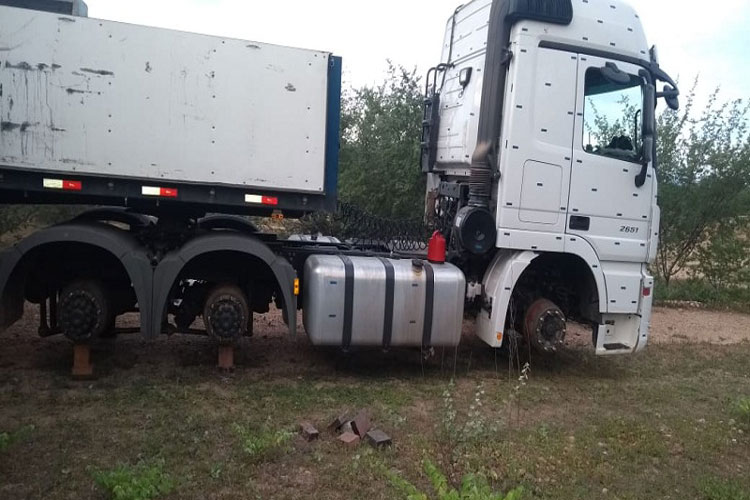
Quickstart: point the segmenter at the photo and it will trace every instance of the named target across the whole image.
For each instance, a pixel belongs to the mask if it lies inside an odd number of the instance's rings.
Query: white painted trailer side
[[[267,190],[318,193],[324,192],[327,96],[329,53],[14,8],[0,6],[0,164],[6,167],[70,175],[83,175],[253,187]]]

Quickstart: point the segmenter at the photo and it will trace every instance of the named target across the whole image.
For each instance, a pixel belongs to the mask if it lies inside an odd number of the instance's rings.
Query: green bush
[[[414,70],[410,71],[389,62],[387,76],[382,83],[376,86],[367,86],[347,92],[342,99],[339,193],[340,200],[352,203],[374,215],[391,218],[420,218],[424,211],[425,180],[420,168],[420,140],[423,102],[423,88]]]
[[[0,205],[0,234],[8,233],[17,231],[26,227],[39,228],[48,226],[59,223],[72,218],[91,207],[80,205]]]
[[[703,245],[697,248],[695,252],[696,265],[691,269],[693,276],[699,279],[704,279],[712,286],[718,290],[741,286],[750,283],[750,244],[745,235],[748,230],[748,223],[739,226],[735,224],[727,224],[712,231],[711,239]]]
[[[657,279],[654,287],[655,299],[657,303],[667,301],[696,301],[713,308],[728,309],[744,312],[750,312],[750,287],[741,285],[737,286],[716,287],[711,285],[708,281],[696,278],[690,278],[682,280],[672,280],[667,286],[662,279]]]
[[[92,475],[97,485],[108,493],[113,500],[149,500],[170,493],[174,488],[174,483],[170,476],[163,471],[163,463],[148,464],[140,462],[134,466],[122,464],[111,470],[93,470]]]

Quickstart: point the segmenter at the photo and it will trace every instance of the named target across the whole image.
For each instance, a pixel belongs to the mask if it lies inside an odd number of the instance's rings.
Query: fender
[[[504,331],[508,306],[516,283],[524,271],[539,254],[531,251],[499,250],[487,270],[483,279],[484,301],[491,301],[489,309],[483,306],[477,317],[476,326],[477,335],[485,342],[492,347],[501,347],[504,336]]]
[[[170,252],[160,261],[154,272],[153,291],[153,306],[149,336],[157,336],[161,331],[162,323],[167,313],[167,301],[173,285],[186,264],[196,257],[208,253],[218,251],[231,251],[259,258],[271,269],[282,293],[284,305],[284,318],[292,335],[296,332],[296,319],[297,301],[293,292],[296,273],[289,262],[273,253],[271,249],[260,240],[252,236],[233,234],[206,234],[191,240],[178,249]]]
[[[568,235],[565,245],[565,253],[569,253],[577,256],[584,260],[592,273],[596,283],[599,300],[600,313],[606,313],[609,304],[607,296],[607,289],[605,277],[599,257],[591,244],[583,238],[575,236]]]
[[[93,221],[73,221],[43,229],[36,232],[0,254],[0,328],[0,332],[16,321],[23,315],[23,292],[24,284],[22,276],[14,273],[21,270],[19,265],[24,265],[24,257],[34,250],[48,244],[67,243],[78,243],[90,245],[109,252],[121,262],[131,281],[140,308],[141,320],[141,332],[145,334],[146,325],[151,324],[149,308],[142,305],[151,303],[151,286],[152,268],[144,250],[132,234],[110,225]]]
[[[523,273],[533,260],[545,253],[543,252],[512,250],[499,250],[487,270],[483,279],[484,301],[491,301],[488,307],[483,306],[477,317],[477,335],[489,345],[493,347],[500,347],[502,344],[508,308],[515,286]],[[608,307],[606,286],[603,272],[596,254],[591,246],[584,240],[576,238],[574,242],[572,238],[566,247],[567,253],[579,257],[588,265],[596,283],[600,312],[605,313]]]

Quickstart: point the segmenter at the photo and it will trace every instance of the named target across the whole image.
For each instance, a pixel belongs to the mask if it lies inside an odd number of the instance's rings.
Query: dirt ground
[[[714,311],[698,309],[664,308],[653,308],[652,325],[650,342],[662,343],[669,342],[706,342],[714,344],[732,344],[741,342],[750,341],[750,315],[723,311]]]
[[[676,308],[654,307],[649,340],[649,344],[686,343],[728,345],[750,341],[750,315],[726,311],[713,311],[694,308]],[[264,370],[279,373],[288,369],[286,361],[292,364],[310,357],[319,358],[321,354],[337,356],[336,349],[317,349],[310,345],[302,325],[302,314],[298,315],[297,337],[289,338],[280,311],[273,309],[268,314],[255,316],[254,337],[244,339],[236,355],[237,364],[249,363]],[[118,365],[133,366],[140,362],[154,363],[169,362],[210,365],[215,351],[209,339],[201,336],[187,335],[164,336],[152,342],[143,341],[137,334],[120,335],[116,340],[102,340],[93,349],[116,355],[110,361]],[[49,361],[45,353],[53,357],[70,350],[69,342],[59,335],[42,339],[36,333],[39,321],[37,307],[27,304],[24,317],[1,335],[12,340],[4,343],[0,353],[0,368],[18,367],[30,368],[42,366]],[[590,332],[579,325],[570,324],[565,344],[572,349],[592,350]],[[473,322],[465,321],[462,345],[475,349],[484,345],[472,335]],[[137,315],[130,314],[118,318],[117,327],[132,327],[137,325]],[[398,360],[410,354],[396,352],[394,356],[383,358]],[[163,355],[176,360],[159,359]]]
[[[402,498],[387,479],[393,472],[429,491],[420,463],[429,456],[455,485],[465,473],[482,473],[498,491],[522,485],[530,498],[745,498],[710,494],[711,488],[750,490],[750,431],[737,427],[733,403],[750,392],[750,315],[694,309],[654,308],[649,349],[640,355],[605,359],[592,356],[592,348],[582,348],[589,333],[571,328],[568,348],[551,359],[530,358],[530,380],[519,385],[518,369],[504,351],[495,352],[470,335],[469,322],[460,348],[436,351],[426,360],[418,350],[343,353],[311,346],[300,325],[297,337],[290,338],[277,311],[256,318],[254,337],[243,340],[236,353],[236,370],[228,376],[216,371],[216,348],[207,337],[178,335],[145,342],[136,334],[98,341],[92,348],[97,380],[80,382],[70,381],[71,345],[62,337],[38,338],[36,310],[28,308],[24,319],[0,335],[0,433],[10,436],[10,444],[0,450],[0,499],[33,498],[108,498],[94,482],[92,470],[110,470],[122,464],[162,463],[176,484],[167,498]],[[296,427],[301,420],[310,420],[322,430],[335,415],[363,407],[371,409],[374,421],[394,438],[393,448],[381,454],[364,445],[350,450],[326,433],[316,445],[298,437],[255,456],[248,451],[263,448],[267,433]],[[120,320],[119,326],[132,326],[133,317]]]

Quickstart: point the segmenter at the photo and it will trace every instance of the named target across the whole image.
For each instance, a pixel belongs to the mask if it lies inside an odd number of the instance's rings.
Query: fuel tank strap
[[[431,343],[434,302],[434,289],[435,285],[434,280],[434,271],[432,265],[424,261],[423,265],[425,272],[426,283],[425,292],[425,304],[424,311],[423,332],[422,347],[429,347]]]
[[[354,278],[354,267],[350,257],[343,255],[339,256],[344,264],[345,270],[344,309],[342,345],[343,348],[347,349],[351,346],[353,315],[353,300]]]
[[[386,278],[385,283],[385,298],[384,315],[383,338],[383,348],[386,349],[390,347],[392,337],[394,302],[395,280],[395,271],[392,263],[385,258],[381,257],[377,257],[384,264]]]

